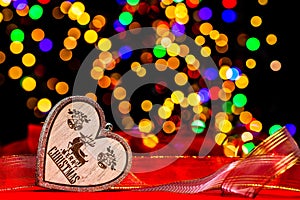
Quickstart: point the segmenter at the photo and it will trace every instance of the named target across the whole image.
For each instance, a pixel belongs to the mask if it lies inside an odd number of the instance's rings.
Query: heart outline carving
[[[40,136],[37,153],[36,172],[36,185],[43,187],[53,189],[69,191],[88,192],[106,190],[120,182],[124,179],[129,172],[132,162],[132,153],[130,147],[124,138],[108,129],[105,129],[106,122],[104,112],[97,102],[85,96],[71,96],[63,99],[55,105],[49,113],[43,125]]]

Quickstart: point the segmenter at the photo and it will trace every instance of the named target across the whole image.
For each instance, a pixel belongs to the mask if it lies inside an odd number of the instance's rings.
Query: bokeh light
[[[251,1],[224,0],[217,2],[202,0],[163,0],[159,1],[125,0],[115,0],[108,2],[94,2],[38,0],[34,3],[23,0],[2,0],[0,16],[1,30],[0,63],[2,67],[0,73],[0,89],[11,92],[16,91],[22,98],[16,99],[31,113],[32,121],[43,121],[52,107],[59,99],[71,95],[73,82],[85,58],[94,48],[98,52],[87,66],[87,74],[96,87],[96,91],[84,91],[85,95],[98,102],[103,106],[105,115],[110,115],[110,107],[113,101],[117,102],[116,108],[122,127],[116,128],[130,130],[135,129],[140,135],[140,143],[135,141],[134,146],[141,145],[148,150],[158,148],[172,140],[180,126],[189,126],[197,139],[202,140],[208,128],[212,128],[216,134],[214,140],[225,157],[246,156],[265,135],[270,135],[280,128],[285,126],[294,138],[297,134],[297,125],[287,120],[271,122],[277,115],[270,115],[267,120],[262,118],[268,114],[262,113],[256,104],[260,101],[261,95],[257,95],[256,91],[268,86],[276,79],[276,83],[287,82],[279,77],[289,71],[286,61],[285,52],[276,50],[286,44],[282,40],[282,34],[267,15],[273,16],[265,5],[276,4],[265,0],[257,0],[254,13]],[[158,75],[154,77],[158,81],[140,89],[131,97],[127,88],[122,86],[122,76],[128,72],[133,72],[139,80],[147,80],[151,74],[145,64],[153,63]],[[138,35],[142,27],[150,27],[156,28],[154,37],[145,37],[141,44],[128,44],[126,39],[129,33]],[[221,105],[217,113],[213,113],[212,106],[216,101]],[[162,74],[172,69],[174,74],[166,79]],[[287,104],[273,107],[282,111],[289,108]],[[116,34],[121,44],[115,44],[111,37]],[[205,61],[212,58],[217,67],[212,66]],[[187,40],[192,38],[192,44],[200,48],[196,51]],[[135,45],[151,47],[136,50]],[[265,78],[264,87],[255,88],[257,84],[261,84]],[[219,85],[212,84],[219,79],[223,82]],[[277,100],[266,105],[276,104]],[[170,86],[177,88],[171,91]],[[244,8],[250,8],[245,13]],[[207,127],[212,120],[212,126]],[[288,99],[287,95],[282,99]]]

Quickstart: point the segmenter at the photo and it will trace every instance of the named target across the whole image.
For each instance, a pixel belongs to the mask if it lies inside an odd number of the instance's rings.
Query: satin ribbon
[[[203,178],[192,180],[183,181],[139,189],[136,191],[165,191],[181,193],[197,193],[220,188],[223,193],[233,193],[253,198],[264,188],[271,188],[286,189],[296,191],[300,191],[300,178],[298,175],[291,178],[284,183],[277,183],[271,182],[299,162],[300,152],[298,145],[293,139],[285,127],[283,127],[272,135],[267,138],[262,142],[246,157],[226,165],[211,175]]]
[[[225,165],[210,175],[205,177],[191,180],[186,180],[162,184],[153,184],[149,186],[132,173],[129,173],[130,179],[111,188],[111,190],[115,190],[148,191],[164,191],[189,194],[197,193],[215,189],[219,189],[224,193],[233,193],[254,198],[263,189],[279,189],[296,191],[300,192],[300,178],[299,174],[300,164],[299,158],[300,154],[299,148],[285,127],[275,133],[267,138],[256,147],[247,157],[236,160]],[[33,155],[17,155],[15,156],[8,156],[0,157],[0,191],[29,190],[46,190],[35,185],[35,179],[36,157]]]

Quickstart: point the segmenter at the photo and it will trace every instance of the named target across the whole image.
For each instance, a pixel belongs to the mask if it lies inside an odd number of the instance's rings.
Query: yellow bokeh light
[[[147,112],[151,111],[152,107],[152,102],[149,100],[145,100],[141,103],[141,107],[143,111]]]
[[[12,79],[17,79],[21,78],[21,77],[23,73],[22,67],[21,69],[19,66],[14,66],[12,67],[8,70],[8,76]]]
[[[87,43],[92,44],[96,42],[98,38],[98,35],[96,31],[94,30],[87,30],[84,34],[84,38]]]
[[[270,45],[275,45],[277,42],[277,36],[274,34],[268,34],[266,38],[266,42]]]
[[[19,54],[23,51],[24,47],[23,43],[22,43],[18,41],[13,41],[10,45],[10,51],[14,54]]]
[[[222,145],[225,140],[227,137],[228,136],[224,133],[218,133],[217,135],[216,133],[215,140],[216,144],[221,145]]]
[[[166,7],[165,11],[165,15],[170,19],[174,19],[176,16],[175,15],[175,11],[176,7],[173,5],[169,5],[171,6]]]
[[[203,112],[203,106],[201,105],[195,105],[197,106],[193,106],[193,112],[197,114],[199,114]]]
[[[178,3],[177,5],[176,3],[175,11],[174,9],[175,15],[178,19],[179,18],[184,18],[188,15],[188,11],[185,4],[183,3]]]
[[[262,129],[262,123],[261,122],[257,120],[254,120],[250,122],[250,127],[249,125],[250,129],[251,130],[255,132],[260,132]]]
[[[237,157],[238,152],[239,148],[237,147],[232,143],[231,143],[227,142],[229,143],[224,143],[223,146],[223,151],[225,156],[228,157]]]
[[[228,133],[232,130],[232,123],[228,120],[224,119],[223,121],[222,119],[218,125],[218,127],[221,132]]]
[[[85,12],[81,14],[77,20],[78,24],[83,25],[81,26],[87,25],[90,21],[90,17],[89,13]]]
[[[169,5],[173,3],[173,0],[162,0],[161,2],[165,5]]]
[[[140,120],[140,121],[138,125],[139,129],[140,132],[145,133],[150,133],[153,129],[153,124],[151,120],[147,119],[144,119]]]
[[[215,30],[212,30],[209,34],[210,38],[214,40],[218,39],[220,36],[220,35],[219,31]]]
[[[52,105],[51,101],[47,98],[43,98],[41,99],[37,102],[37,106],[40,111],[45,113],[46,112],[47,112],[51,109]]]
[[[163,106],[164,106],[170,109],[171,111],[174,110],[174,103],[171,98],[166,98],[164,101]]]
[[[171,95],[171,99],[173,103],[174,102],[176,104],[180,104],[184,99],[184,93],[182,91],[176,90],[177,91],[173,91]]]
[[[252,69],[256,67],[256,60],[255,60],[251,58],[250,58],[246,60],[246,66],[250,69]]]
[[[268,0],[258,0],[258,3],[263,6],[267,5],[268,4]]]
[[[262,20],[261,17],[257,16],[253,16],[250,20],[251,25],[254,27],[258,27],[262,24]]]
[[[122,87],[116,87],[113,92],[113,96],[118,100],[122,100],[126,98],[126,89]]]
[[[158,113],[159,117],[163,119],[167,119],[171,116],[172,112],[172,111],[169,107],[165,106],[161,106],[160,108],[159,106]]]
[[[0,0],[0,6],[5,7],[9,6],[12,0]]]
[[[22,63],[27,67],[31,67],[35,64],[36,60],[35,56],[31,53],[27,53],[23,55],[22,59]]]
[[[62,95],[66,94],[69,90],[69,86],[66,82],[60,81],[62,82],[58,82],[55,86],[55,89],[58,94]]]
[[[219,34],[219,36],[215,41],[216,45],[219,47],[226,47],[224,46],[228,45],[228,39],[227,35],[223,34]]]
[[[112,45],[111,41],[107,38],[101,38],[98,42],[98,48],[102,51],[106,51],[110,50],[110,49]]]
[[[79,19],[82,14],[84,13],[85,9],[85,5],[81,2],[74,2],[71,6],[68,11],[68,15],[71,20],[75,20]]]
[[[221,67],[219,71],[219,74],[220,78],[224,79],[222,80],[227,80],[227,78],[226,74],[229,69],[230,71],[230,67],[226,65],[225,65],[221,66]]]
[[[24,90],[29,92],[34,90],[36,87],[36,80],[34,78],[27,76],[28,77],[24,77],[21,81],[21,85]]]
[[[199,104],[200,104],[200,98],[198,94],[196,93],[190,93],[187,98],[188,102],[190,106],[195,106]]]
[[[148,134],[147,136],[143,137],[143,143],[146,147],[150,148],[154,148],[159,142],[159,138],[154,134]]]
[[[131,66],[131,70],[135,72],[138,72],[141,68],[141,64],[139,62],[135,61],[133,62],[132,62]]]
[[[211,48],[207,46],[206,46],[202,48],[201,48],[200,52],[203,57],[209,57],[211,54]]]
[[[197,36],[195,39],[195,43],[199,46],[203,46],[205,42],[205,38],[201,35]]]
[[[243,89],[247,87],[249,83],[249,79],[248,79],[247,75],[243,74],[241,74],[235,82],[235,84],[239,89]]]
[[[206,22],[202,23],[199,27],[199,31],[204,35],[209,35],[210,33],[213,29],[212,23],[211,25],[209,22]]]
[[[178,44],[177,43],[174,43],[170,44],[167,48],[167,54],[170,56],[174,56],[174,57],[178,55],[180,52],[180,48]]]

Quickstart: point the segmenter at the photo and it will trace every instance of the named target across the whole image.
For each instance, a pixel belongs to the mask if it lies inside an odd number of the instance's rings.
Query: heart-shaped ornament
[[[132,152],[126,140],[106,127],[105,115],[102,109],[96,101],[84,96],[71,96],[61,100],[55,105],[49,113],[42,128],[40,136],[37,157],[37,164],[36,179],[37,185],[47,188],[70,191],[99,191],[108,189],[123,180],[130,170],[132,161]]]

